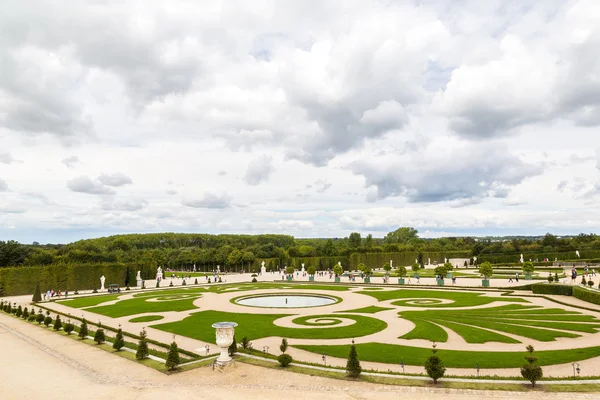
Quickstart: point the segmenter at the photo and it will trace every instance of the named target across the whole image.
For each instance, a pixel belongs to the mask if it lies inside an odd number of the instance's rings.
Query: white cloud
[[[218,209],[222,209],[231,207],[231,202],[232,198],[225,193],[217,194],[208,192],[199,197],[200,198],[184,199],[182,202],[183,205],[188,207],[197,208]]]
[[[91,194],[98,195],[113,194],[114,192],[110,187],[104,186],[101,182],[93,180],[86,176],[79,176],[68,181],[67,186],[71,191],[75,192]]]
[[[120,172],[110,174],[103,174],[98,177],[98,180],[105,185],[114,187],[118,187],[133,183],[131,178]]]
[[[256,159],[249,163],[244,177],[245,182],[250,185],[255,186],[261,183],[268,181],[269,177],[274,170],[272,163],[272,157],[268,156],[263,156]]]
[[[64,158],[61,162],[66,166],[69,168],[74,168],[80,161],[78,157],[76,156],[69,156],[71,157]]]

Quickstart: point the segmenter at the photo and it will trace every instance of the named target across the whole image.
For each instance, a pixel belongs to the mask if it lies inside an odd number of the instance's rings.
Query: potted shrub
[[[309,275],[309,281],[314,281],[315,277],[316,269],[314,266],[310,266],[307,268],[307,272]]]
[[[254,273],[250,276],[252,277],[252,281],[250,281],[254,283],[257,282],[257,279],[256,279],[258,275],[255,273]]]
[[[479,272],[484,278],[482,281],[482,286],[485,287],[489,287],[489,279],[493,274],[493,270],[492,266],[490,262],[486,261],[487,262],[484,262],[480,265]]]
[[[435,275],[436,275],[437,285],[440,286],[444,286],[444,281],[443,277],[446,275],[447,271],[445,266],[443,265],[439,265],[441,266],[436,267],[434,271]]]
[[[365,283],[370,283],[370,278],[372,273],[372,269],[370,267],[366,266],[365,266],[363,270],[365,275],[364,280]]]
[[[342,267],[338,264],[334,266],[333,271],[335,275],[335,282],[340,282],[340,276],[342,275],[343,271]]]
[[[533,274],[535,268],[533,263],[529,261],[528,261],[524,263],[523,264],[522,269],[525,274],[525,279],[527,280],[531,280],[532,278],[532,272]]]
[[[287,280],[289,281],[293,280],[293,276],[295,269],[293,266],[290,266],[286,267]]]
[[[452,279],[450,278],[454,277],[452,275],[452,271],[454,267],[451,262],[446,262],[444,265],[444,266],[446,270],[446,278]]]
[[[415,279],[418,275],[418,271],[420,270],[420,264],[418,263],[414,263],[412,266],[412,270],[414,274],[413,276]]]
[[[397,268],[396,273],[398,277],[398,284],[404,285],[405,284],[405,280],[404,278],[406,277],[407,273],[406,267],[402,266],[401,266]]]

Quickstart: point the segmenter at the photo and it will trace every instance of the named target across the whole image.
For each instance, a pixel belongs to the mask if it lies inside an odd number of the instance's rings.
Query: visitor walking
[[[516,272],[515,277],[516,282],[519,282],[519,274],[517,273]]]

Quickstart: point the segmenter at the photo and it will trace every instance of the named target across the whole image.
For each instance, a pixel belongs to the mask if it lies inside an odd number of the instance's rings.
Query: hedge
[[[349,268],[344,269],[357,270],[358,264],[363,263],[367,266],[373,268],[380,268],[387,264],[388,264],[391,259],[394,267],[401,266],[408,266],[414,264],[415,260],[419,258],[419,252],[395,252],[387,253],[384,252],[380,253],[354,253],[349,256]]]
[[[525,261],[538,259],[539,262],[543,262],[544,258],[548,258],[549,262],[553,262],[556,257],[559,262],[578,261],[582,261],[588,259],[600,258],[600,250],[585,250],[580,250],[580,259],[576,256],[575,251],[549,252],[540,251],[527,253],[528,252],[523,252],[523,257]],[[521,252],[515,252],[511,253],[500,253],[480,254],[478,257],[478,263],[488,261],[493,264],[514,264],[519,262]]]
[[[533,293],[538,294],[544,294],[559,295],[572,296],[574,287],[569,285],[564,285],[552,283],[553,284],[543,283],[536,283],[538,284],[533,284],[531,289]]]
[[[42,293],[48,290],[59,290],[63,292],[67,291],[100,289],[100,277],[104,275],[106,279],[105,286],[115,283],[124,286],[136,284],[135,279],[138,269],[144,279],[154,279],[156,272],[156,268],[132,263],[126,264],[115,263],[111,264],[55,264],[47,266],[39,266],[4,268],[0,268],[0,290],[4,296],[20,295],[32,293],[39,282]]]
[[[303,262],[306,270],[309,266],[314,266],[318,270],[323,270],[332,269],[340,261],[344,270],[349,270],[349,262],[348,257],[344,256],[334,256],[330,257],[294,257],[288,260],[288,266],[290,265],[300,271]]]
[[[600,305],[600,292],[593,291],[577,286],[573,286],[573,296],[584,301],[595,304]]]

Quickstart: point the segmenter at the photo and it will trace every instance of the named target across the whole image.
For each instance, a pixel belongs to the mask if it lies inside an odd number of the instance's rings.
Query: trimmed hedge
[[[581,258],[577,258],[574,251],[569,251],[547,252],[542,251],[534,252],[523,252],[523,258],[526,260],[532,259],[533,260],[537,259],[541,262],[544,258],[548,258],[550,265],[555,258],[557,258],[559,262],[578,261],[582,261],[586,259],[600,258],[600,250],[586,249],[582,249],[580,252]],[[478,257],[478,262],[483,262],[488,261],[493,264],[514,264],[519,262],[520,252],[514,252],[512,253],[500,253],[480,254]]]
[[[582,287],[575,286],[573,289],[573,296],[584,301],[595,304],[600,305],[600,292],[597,292],[582,288]]]
[[[543,283],[536,283],[538,284],[533,284],[531,289],[533,293],[538,294],[544,294],[559,295],[572,296],[574,287],[570,285],[553,284]]]

